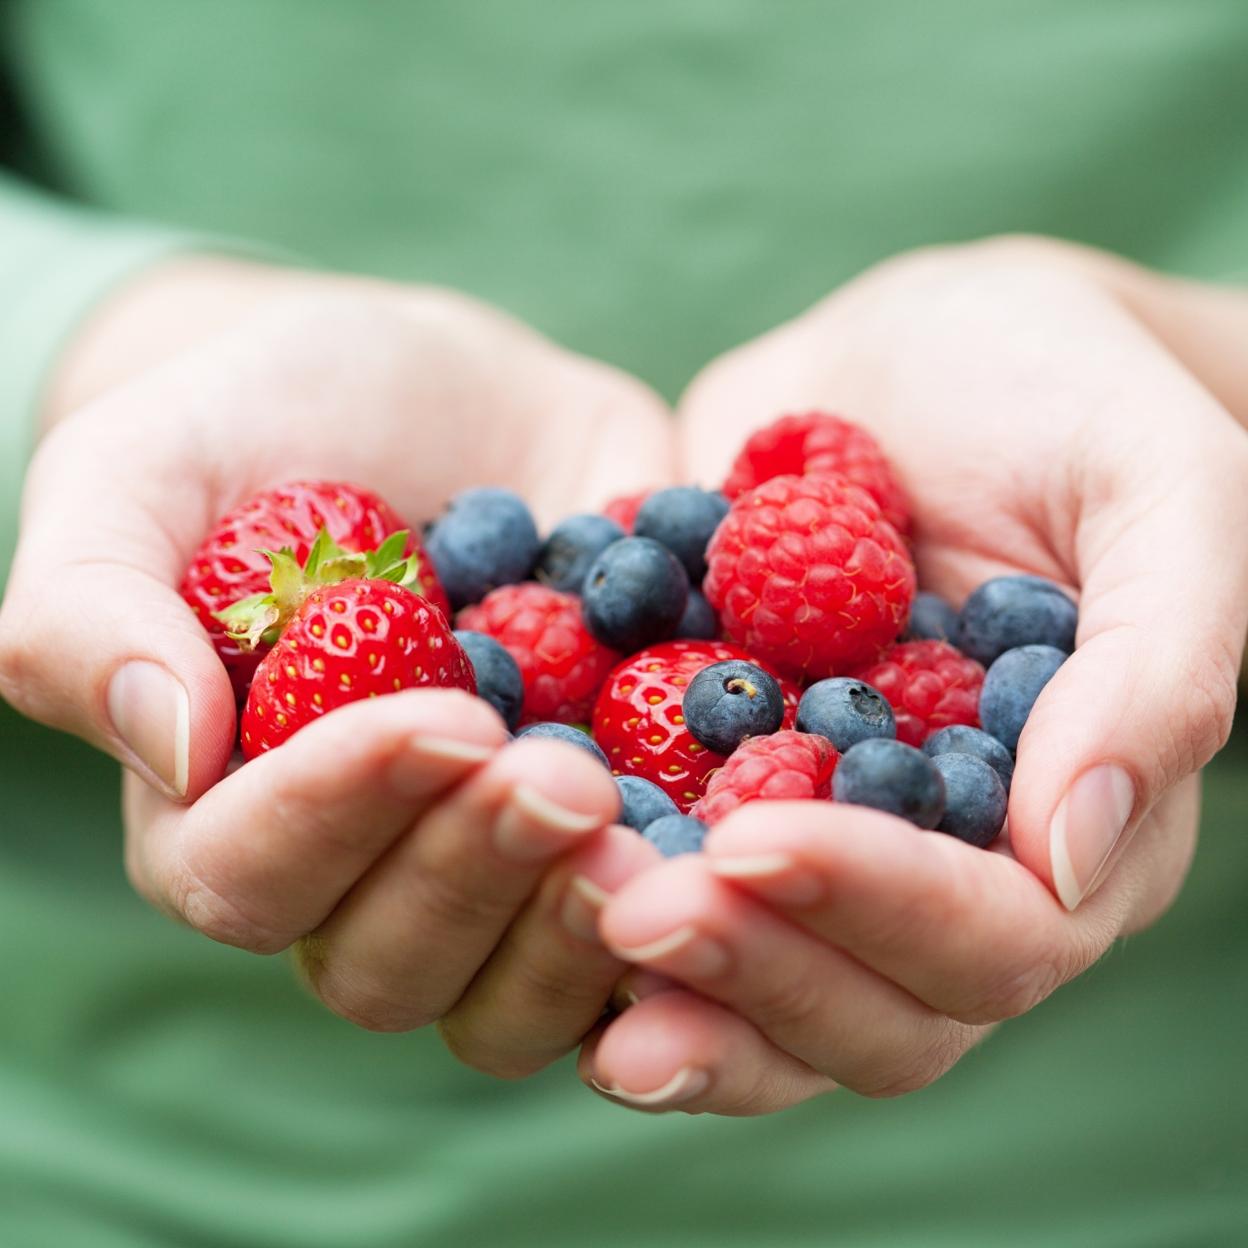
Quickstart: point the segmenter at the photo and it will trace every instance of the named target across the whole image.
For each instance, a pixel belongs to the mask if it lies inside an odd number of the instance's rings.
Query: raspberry
[[[628,534],[633,533],[637,515],[642,505],[650,496],[653,491],[648,490],[636,494],[614,497],[603,507],[602,514],[615,522]]]
[[[738,497],[708,547],[709,572],[703,587],[709,601],[719,611],[724,635],[789,677],[817,680],[874,660],[905,626],[915,589],[915,571],[905,544],[868,494],[841,478],[829,475],[797,476],[783,474]]]
[[[521,722],[555,721],[566,723],[588,723],[595,696],[621,655],[595,640],[584,625],[579,598],[533,582],[495,588],[480,603],[460,611],[457,627],[486,634],[500,642],[516,661],[522,674],[525,690]]]
[[[899,741],[919,747],[930,733],[952,724],[979,726],[978,702],[985,674],[982,666],[945,642],[925,640],[901,643],[891,648],[876,663],[860,668],[853,674],[881,692],[893,708]]]
[[[832,777],[840,756],[834,746],[823,736],[792,731],[782,731],[771,735],[752,738],[744,742],[709,780],[705,794],[694,813],[708,824],[714,824],[745,803],[756,800],[814,800],[830,798]]]
[[[654,645],[630,657],[612,672],[600,693],[593,714],[593,733],[607,755],[614,773],[636,775],[653,782],[673,799],[681,811],[686,813],[703,794],[708,776],[725,762],[724,756],[709,750],[695,739],[685,724],[682,703],[688,685],[699,671],[714,663],[732,660],[757,661],[744,651],[726,643],[677,640]],[[785,702],[785,728],[794,723],[799,692],[790,682],[780,680]]]
[[[904,536],[911,534],[912,522],[907,499],[878,443],[865,429],[841,417],[817,411],[783,416],[751,435],[735,461],[722,490],[730,500],[764,482],[782,474],[838,473],[867,492],[878,504],[885,518]]]

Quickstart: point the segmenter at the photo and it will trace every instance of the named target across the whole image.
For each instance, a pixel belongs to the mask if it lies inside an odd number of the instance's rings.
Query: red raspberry
[[[736,646],[718,642],[679,640],[654,645],[633,655],[613,671],[599,695],[593,714],[593,735],[607,756],[615,774],[634,774],[652,781],[670,795],[682,811],[688,811],[704,792],[708,776],[725,762],[724,756],[714,753],[695,739],[685,725],[682,704],[685,691],[692,678],[707,665],[731,659],[758,661]],[[784,727],[792,727],[800,692],[790,681],[779,680],[786,704]]]
[[[697,805],[695,815],[708,824],[714,824],[745,803],[756,800],[813,800],[830,798],[832,776],[840,756],[832,743],[822,736],[794,731],[781,731],[774,734],[747,739],[709,779],[705,795]]]
[[[817,680],[875,659],[905,626],[915,589],[915,571],[905,543],[866,492],[838,477],[782,475],[738,497],[708,546],[708,573],[702,589],[719,613],[724,635],[790,677]]]
[[[596,695],[621,654],[597,641],[584,625],[579,597],[534,582],[500,587],[490,592],[481,602],[460,611],[457,627],[490,635],[506,648],[519,665],[525,688],[521,722],[554,721],[571,724],[588,724]]]
[[[865,429],[841,417],[817,411],[783,416],[752,435],[736,458],[722,490],[730,500],[764,482],[782,474],[838,473],[863,489],[877,502],[884,516],[904,537],[911,533],[912,521],[907,499],[877,441]]]
[[[621,526],[627,534],[633,534],[637,513],[653,491],[648,490],[636,494],[616,497],[609,501],[603,508],[603,514]]]
[[[853,675],[876,688],[889,702],[895,714],[898,740],[917,747],[933,732],[951,724],[979,725],[978,704],[985,673],[983,666],[944,641],[920,640],[895,645],[873,664],[859,668]]]

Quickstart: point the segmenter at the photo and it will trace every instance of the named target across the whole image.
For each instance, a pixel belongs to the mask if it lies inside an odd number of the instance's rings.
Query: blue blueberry
[[[863,681],[842,677],[820,680],[806,690],[799,703],[796,720],[797,731],[823,735],[842,753],[862,740],[877,738],[896,738],[896,725],[892,708],[880,692]]]
[[[681,486],[659,490],[649,496],[640,507],[634,525],[634,535],[656,540],[673,552],[681,561],[692,583],[699,584],[706,573],[706,548],[715,530],[729,510],[729,503],[721,493],[702,490],[696,487]]]
[[[539,537],[531,514],[521,498],[509,490],[487,487],[465,490],[452,499],[445,513],[435,522],[427,537],[427,551],[454,610],[479,601],[493,588],[526,580],[539,550]]]
[[[453,634],[465,651],[474,669],[478,695],[497,710],[510,730],[514,731],[519,721],[524,695],[523,679],[517,663],[508,651],[495,639],[485,634],[466,630],[458,630]]]
[[[914,597],[905,634],[906,640],[938,640],[957,644],[960,615],[954,607],[938,595],[927,592],[919,592]]]
[[[684,854],[700,852],[707,830],[707,825],[694,817],[678,814],[670,814],[661,817],[647,826],[643,831],[644,838],[654,844],[666,859]]]
[[[689,684],[682,699],[682,710],[687,728],[694,737],[712,751],[725,755],[732,753],[747,737],[769,735],[779,730],[784,716],[783,694],[777,681],[759,666],[740,660],[729,660],[709,665],[698,672]]]
[[[988,669],[981,692],[979,708],[981,722],[985,730],[1010,750],[1016,750],[1021,733],[1034,704],[1043,689],[1068,656],[1061,650],[1047,645],[1028,645],[1008,650],[995,660]]]
[[[962,753],[976,757],[995,769],[1008,794],[1012,781],[1014,762],[1012,754],[1001,742],[981,729],[961,724],[954,724],[938,730],[924,740],[922,748],[927,755],[934,758],[947,753]]]
[[[606,547],[626,535],[622,527],[608,517],[597,514],[579,514],[565,518],[551,532],[539,550],[534,573],[535,579],[559,591],[580,593],[591,564]]]
[[[674,638],[687,639],[714,640],[720,636],[720,627],[718,617],[716,613],[700,590],[691,587],[685,611],[673,634]]]
[[[651,824],[662,817],[680,814],[676,804],[665,792],[652,782],[637,776],[623,775],[615,778],[621,797],[621,811],[618,822],[641,833]]]
[[[841,757],[833,776],[833,798],[838,802],[870,807],[901,817],[924,829],[934,829],[943,817],[945,806],[945,791],[943,779],[934,762],[919,750],[899,741],[881,738],[871,738],[854,745]]]
[[[589,631],[601,642],[628,655],[654,643],[671,638],[686,609],[689,590],[688,576],[678,558],[662,544],[644,537],[626,537],[608,546],[592,564],[582,590],[583,615]]]
[[[587,733],[571,726],[556,722],[537,722],[520,729],[515,735],[515,740],[522,740],[528,738],[544,738],[566,742],[583,750],[609,769],[609,765],[606,755]]]
[[[952,752],[937,755],[932,760],[944,782],[946,794],[945,812],[936,829],[975,846],[984,847],[996,839],[1004,825],[1008,801],[1006,791],[997,772],[984,761],[969,754]]]
[[[1078,615],[1076,605],[1056,584],[1038,577],[1021,575],[995,578],[978,587],[965,602],[959,620],[957,645],[966,654],[987,666],[1008,650],[1030,645],[1048,645],[1067,653],[1073,651]]]

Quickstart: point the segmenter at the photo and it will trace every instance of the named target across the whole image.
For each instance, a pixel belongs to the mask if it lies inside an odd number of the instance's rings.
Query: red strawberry
[[[305,560],[318,533],[323,527],[338,546],[352,553],[377,549],[391,534],[408,527],[379,496],[360,487],[340,482],[300,481],[263,491],[224,516],[191,558],[179,590],[209,634],[231,677],[240,704],[264,651],[245,652],[229,636],[215,614],[232,602],[267,591],[271,567],[263,551],[290,548],[298,561]],[[420,559],[419,584],[414,587],[445,614],[450,615],[446,597],[419,540],[411,534],[404,552]]]
[[[736,499],[708,546],[708,573],[702,589],[719,612],[724,635],[791,678],[821,679],[873,659],[896,638],[906,622],[915,589],[915,570],[904,542],[870,496],[842,478],[829,475],[777,476]]]
[[[627,534],[633,534],[637,513],[653,491],[647,490],[636,494],[616,497],[609,501],[603,508],[603,514],[621,526]]]
[[[781,731],[774,734],[747,739],[710,778],[705,793],[693,813],[708,824],[714,824],[745,803],[756,800],[810,800],[830,798],[832,776],[840,756],[832,743],[822,736],[794,731]]]
[[[858,669],[853,675],[876,688],[889,702],[895,714],[898,740],[917,747],[935,730],[953,724],[979,725],[978,702],[986,671],[982,666],[947,643],[932,639],[896,644],[876,662]]]
[[[787,474],[837,473],[863,489],[877,502],[885,518],[905,537],[911,534],[912,522],[908,501],[885,455],[872,435],[862,427],[837,415],[816,411],[783,416],[751,435],[734,462],[722,491],[730,500],[775,476]]]
[[[584,625],[579,597],[534,582],[500,587],[490,592],[480,603],[461,610],[457,627],[490,635],[507,649],[519,666],[526,687],[521,722],[554,721],[571,724],[589,722],[595,697],[612,669],[620,660],[620,654],[597,641]]]
[[[724,756],[712,752],[695,739],[685,725],[682,706],[685,690],[695,674],[710,664],[731,659],[759,661],[736,646],[718,642],[679,640],[658,644],[634,654],[611,673],[598,698],[593,714],[593,734],[616,774],[634,774],[652,781],[666,792],[682,811],[688,811],[704,792],[708,776],[725,762]],[[792,727],[800,692],[791,682],[780,680],[786,703],[784,727]]]

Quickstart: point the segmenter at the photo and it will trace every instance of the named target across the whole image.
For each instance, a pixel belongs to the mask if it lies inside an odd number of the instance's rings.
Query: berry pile
[[[387,504],[366,490],[336,482],[300,482],[262,493],[226,516],[191,559],[182,588],[229,671],[242,705],[240,743],[247,760],[277,746],[308,722],[351,700],[425,686],[465,688],[490,703],[515,735],[569,741],[611,769],[621,793],[621,820],[669,855],[698,851],[707,828],[751,800],[835,801],[869,806],[983,847],[1003,830],[1017,742],[1034,702],[1074,646],[1078,608],[1057,585],[1030,575],[997,577],[974,590],[961,609],[918,587],[909,542],[915,528],[904,490],[871,434],[839,416],[812,412],[782,417],[747,440],[720,492],[683,485],[614,500],[601,513],[567,516],[543,539],[523,499],[493,486],[464,491],[426,528],[424,547]]]

